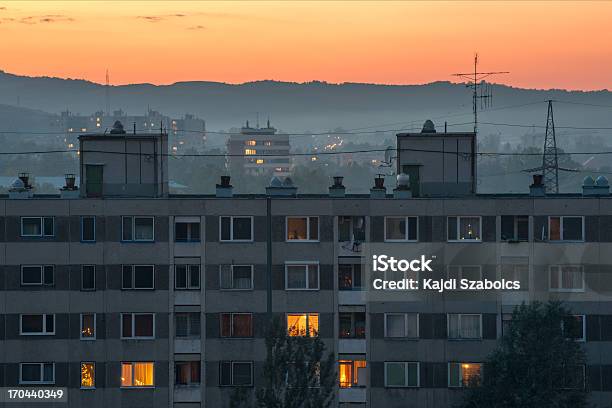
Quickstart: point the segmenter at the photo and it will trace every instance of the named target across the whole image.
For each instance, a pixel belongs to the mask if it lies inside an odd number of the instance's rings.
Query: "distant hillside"
[[[165,86],[139,84],[110,87],[111,110],[120,108],[132,114],[143,113],[149,107],[170,115],[179,116],[186,112],[193,113],[208,120],[209,129],[223,129],[238,126],[248,118],[253,122],[258,111],[262,120],[270,115],[273,125],[288,131],[332,129],[341,126],[348,129],[388,123],[415,121],[414,126],[420,128],[423,120],[430,117],[449,116],[449,123],[469,122],[471,107],[470,91],[464,85],[439,82],[422,85],[331,84],[319,82],[299,83],[262,81],[235,85],[212,82],[183,82]],[[43,77],[24,77],[0,71],[0,103],[22,106],[54,113],[68,109],[76,113],[90,113],[105,107],[105,86],[82,80],[71,80]],[[498,85],[494,87],[494,106],[480,115],[486,121],[544,124],[546,113],[544,104],[516,109],[495,110],[500,107],[554,99],[586,103],[612,105],[612,93],[608,91],[588,92],[521,89]],[[610,125],[609,116],[596,109],[584,106],[559,104],[555,111],[558,124]],[[506,129],[503,133],[520,134],[524,129]],[[497,129],[485,126],[483,132],[499,133]],[[444,119],[438,119],[435,124],[442,126]]]

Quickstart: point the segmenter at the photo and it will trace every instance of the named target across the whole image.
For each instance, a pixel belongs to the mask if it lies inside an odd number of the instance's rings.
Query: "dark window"
[[[528,241],[529,220],[529,216],[501,216],[501,241]]]
[[[585,365],[572,365],[564,367],[564,377],[563,381],[562,388],[567,389],[584,389],[585,385]]]
[[[122,314],[122,323],[121,325],[122,331],[121,338],[154,338],[154,315],[149,313],[145,314],[129,314]]]
[[[585,320],[583,315],[572,315],[570,316],[566,316],[563,318],[562,325],[563,332],[565,337],[569,339],[578,340],[586,340],[585,331]]]
[[[154,269],[153,265],[124,265],[122,269],[122,289],[154,289]]]
[[[365,312],[340,312],[339,315],[339,338],[365,338]]]
[[[579,216],[557,216],[553,217],[549,217],[549,241],[584,241],[583,228],[583,217]]]
[[[95,265],[82,265],[81,270],[81,290],[96,290],[95,279]]]
[[[43,335],[51,335],[55,334],[54,324],[54,320],[55,316],[52,314],[41,314],[25,315],[25,314],[20,316],[21,332],[22,335],[34,335],[38,334]]]
[[[122,241],[147,242],[154,241],[154,217],[130,216],[122,216]]]
[[[54,217],[21,217],[21,237],[50,237],[54,236]]]
[[[54,363],[20,363],[20,383],[25,384],[44,383],[48,383],[50,384],[55,382],[54,373],[55,370]]]
[[[200,222],[175,222],[175,242],[200,242]]]
[[[200,289],[200,265],[175,265],[175,289]]]
[[[252,379],[252,362],[221,361],[220,364],[220,373],[219,377],[221,386],[251,386],[253,382]]]
[[[30,265],[28,266],[22,266],[21,273],[21,281],[22,285],[54,285],[54,265]]]
[[[252,314],[248,313],[222,313],[220,317],[221,331],[221,337],[232,337],[241,338],[252,337]]]
[[[82,216],[81,219],[81,241],[86,242],[96,242],[95,231],[95,216]]]
[[[175,365],[175,384],[182,386],[199,385],[201,381],[200,365],[200,361],[190,361],[188,362],[176,362]]]
[[[249,290],[253,289],[253,265],[220,265],[220,289],[239,290]]]
[[[185,313],[176,313],[175,318],[175,336],[178,338],[199,338],[201,329],[200,322],[200,313],[194,312],[189,312]]]
[[[220,222],[220,241],[252,241],[252,217],[248,216],[222,216]]]
[[[339,284],[339,290],[363,290],[362,283],[362,269],[360,264],[338,264]]]

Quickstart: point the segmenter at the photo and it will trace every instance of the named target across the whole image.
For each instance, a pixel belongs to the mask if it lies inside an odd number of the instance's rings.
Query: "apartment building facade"
[[[482,364],[502,335],[514,306],[524,301],[560,299],[572,309],[566,332],[586,349],[587,365],[569,368],[567,386],[588,387],[593,405],[607,407],[612,401],[612,199],[603,178],[586,186],[582,194],[545,196],[536,183],[529,195],[467,195],[451,197],[411,197],[401,179],[392,195],[379,179],[369,195],[346,195],[339,178],[326,195],[299,195],[294,188],[275,187],[260,195],[234,195],[228,183],[219,184],[216,196],[168,196],[167,190],[137,187],[138,197],[123,196],[87,195],[87,179],[82,177],[84,187],[53,196],[37,196],[17,182],[14,191],[0,201],[0,387],[67,387],[69,407],[224,407],[236,387],[261,387],[266,323],[276,315],[291,329],[318,334],[336,358],[337,385],[334,407],[449,407],[460,399],[471,379],[482,374]],[[373,253],[433,259],[431,278],[507,279],[521,281],[521,290],[480,292],[372,290],[370,265]],[[92,157],[83,150],[81,164],[112,165],[116,153],[101,156],[100,146]],[[94,180],[116,192],[123,175],[103,172],[119,180]]]

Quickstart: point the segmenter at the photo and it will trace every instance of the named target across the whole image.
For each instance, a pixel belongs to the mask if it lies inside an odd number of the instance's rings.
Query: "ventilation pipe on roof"
[[[329,196],[331,197],[338,198],[345,197],[345,187],[343,184],[343,176],[334,176],[333,179],[333,185],[329,187]]]
[[[386,188],[384,185],[385,179],[385,175],[383,174],[379,174],[375,177],[374,182],[375,182],[374,186],[370,189],[370,197],[373,198],[386,198]]]
[[[531,177],[533,177],[533,182],[530,186],[530,195],[533,196],[537,196],[541,197],[546,195],[545,188],[545,186],[543,182],[543,175],[541,174],[535,174]]]
[[[76,185],[76,178],[75,174],[65,174],[65,186],[60,189],[60,194],[61,198],[69,199],[70,198],[79,198],[79,193],[78,188]]]
[[[233,187],[230,183],[231,179],[231,177],[226,175],[225,176],[221,176],[220,184],[216,184],[216,197],[223,198],[229,198],[233,197]]]

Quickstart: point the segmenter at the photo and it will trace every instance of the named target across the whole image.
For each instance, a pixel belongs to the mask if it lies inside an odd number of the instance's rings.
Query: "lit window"
[[[584,241],[584,218],[581,216],[558,216],[556,217],[549,217],[549,241]]]
[[[154,314],[150,313],[126,313],[121,315],[121,339],[154,339],[154,329],[155,323]]]
[[[253,240],[253,217],[249,216],[220,216],[220,241],[236,241],[249,242]]]
[[[96,242],[95,231],[95,216],[82,216],[81,219],[81,242]]]
[[[448,241],[472,241],[476,242],[481,241],[481,217],[454,216],[452,217],[448,217]]]
[[[448,387],[469,387],[476,386],[480,383],[481,369],[481,363],[449,363],[449,377],[448,375],[449,382]]]
[[[95,265],[81,265],[81,290],[85,290],[87,291],[96,289],[95,281],[96,275],[96,270]]]
[[[154,265],[123,265],[122,270],[122,289],[154,289]]]
[[[286,222],[286,241],[319,241],[319,217],[314,216],[312,217],[287,217]]]
[[[20,377],[19,384],[55,384],[55,363],[20,363]]]
[[[448,314],[448,339],[478,339],[482,338],[482,316],[479,314]]]
[[[131,241],[136,242],[149,242],[154,241],[154,217],[122,216],[122,241],[129,242]]]
[[[247,140],[246,142],[245,140],[245,145],[250,146],[256,146],[256,144],[257,144],[255,140]]]
[[[366,370],[366,360],[339,360],[339,384],[340,388],[366,387],[365,381],[366,377],[365,369]]]
[[[363,276],[362,269],[360,264],[338,264],[339,290],[363,290]]]
[[[288,335],[292,337],[303,336],[317,336],[319,332],[319,314],[310,313],[312,314],[287,314],[287,325]]]
[[[80,340],[95,340],[96,336],[96,314],[92,313],[86,314],[80,314]]]
[[[220,265],[220,289],[233,290],[253,290],[253,265]]]
[[[392,242],[397,241],[401,242],[408,241],[417,241],[418,237],[418,217],[410,216],[412,217],[385,217],[385,241]]]
[[[121,362],[121,387],[150,387],[154,386],[154,362]]]
[[[220,373],[219,376],[219,386],[253,386],[253,363],[249,361],[220,361],[219,366]]]
[[[319,290],[319,267],[318,263],[303,263],[286,263],[285,268],[285,274],[286,290]]]
[[[175,385],[180,386],[199,386],[201,381],[200,361],[184,361],[180,362],[175,362]]]
[[[92,362],[81,362],[81,388],[86,389],[95,388],[95,364]]]
[[[182,312],[175,314],[175,337],[180,338],[199,338],[201,330],[200,319],[200,312]]]
[[[251,313],[220,313],[220,331],[221,337],[247,338],[252,337],[253,325]]]
[[[385,332],[385,337],[392,338],[419,338],[418,328],[419,329],[418,323],[419,317],[418,313],[386,313],[384,326]]]
[[[54,236],[54,217],[21,217],[21,237],[50,237]]]
[[[175,288],[178,289],[192,290],[200,288],[200,265],[195,264],[191,265],[186,265],[180,264],[175,266]]]
[[[385,372],[385,387],[420,387],[420,364],[417,362],[384,362]]]
[[[257,150],[255,149],[245,149],[245,155],[253,155],[257,154]]]
[[[21,285],[25,286],[34,285],[38,286],[45,285],[54,285],[54,265],[25,265],[21,267]]]
[[[264,164],[265,160],[264,162],[264,159],[257,159],[256,162],[256,164]]]
[[[20,335],[55,335],[55,314],[22,314],[20,317]]]
[[[578,341],[586,341],[586,321],[584,315],[571,315],[569,316],[565,316],[562,321],[562,332],[566,338]]]
[[[550,291],[555,292],[584,292],[584,271],[582,265],[552,265],[549,270],[550,276]]]

